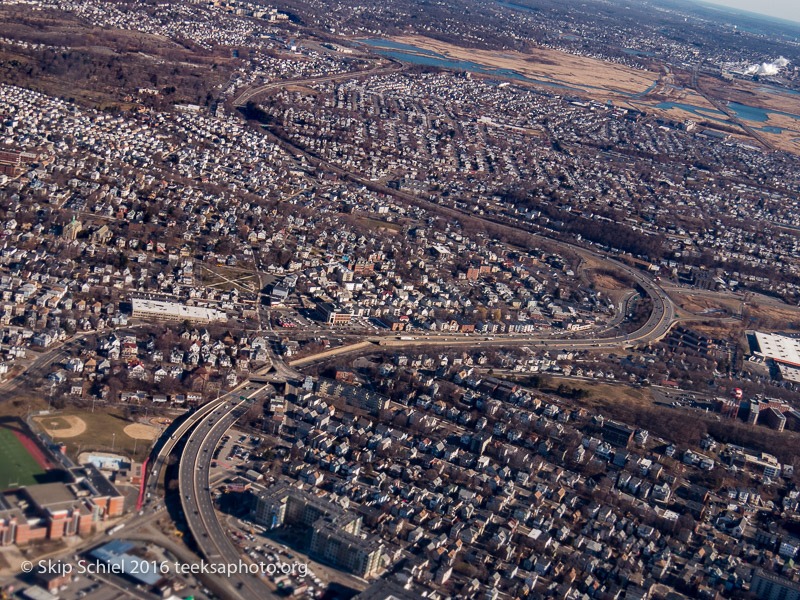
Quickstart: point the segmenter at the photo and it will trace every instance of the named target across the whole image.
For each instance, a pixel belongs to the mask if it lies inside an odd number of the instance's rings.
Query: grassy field
[[[627,406],[650,406],[654,400],[651,390],[646,387],[636,387],[622,383],[615,384],[589,381],[545,375],[543,381],[538,389],[545,393],[555,394],[560,386],[564,386],[566,393],[570,390],[577,390],[581,391],[581,397],[572,398],[575,403],[584,407],[590,407],[599,411],[612,410],[618,405],[623,404]],[[508,379],[519,381],[521,385],[525,386],[530,384],[525,377],[512,377]]]
[[[28,452],[12,431],[3,427],[0,431],[0,490],[9,488],[11,484],[24,485],[31,485],[37,483],[36,475],[41,475],[45,472]]]
[[[553,377],[551,381],[554,388],[561,384],[577,389],[584,390],[589,394],[578,402],[584,405],[590,405],[600,409],[607,408],[613,404],[621,402],[639,405],[649,405],[654,400],[651,391],[647,388],[638,388],[627,385],[588,382],[567,378],[561,378]]]
[[[23,388],[18,388],[14,393],[15,395],[10,399],[0,403],[0,414],[4,417],[19,417],[23,418],[30,413],[46,409],[48,406],[47,398],[43,395],[32,396],[34,395],[28,395],[31,391],[23,386]]]
[[[124,428],[132,423],[121,414],[115,413],[76,411],[63,411],[62,416],[77,416],[86,423],[86,430],[81,434],[71,438],[59,439],[59,443],[64,443],[67,447],[67,453],[71,456],[76,456],[81,452],[91,451],[95,450],[108,452],[113,451],[127,456],[134,457],[134,448],[136,452],[135,458],[140,460],[145,457],[149,449],[149,442],[141,440],[137,442],[124,432]]]

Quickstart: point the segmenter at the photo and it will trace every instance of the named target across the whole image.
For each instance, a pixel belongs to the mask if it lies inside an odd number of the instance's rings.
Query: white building
[[[227,313],[216,309],[193,306],[187,306],[180,303],[156,300],[132,298],[132,316],[135,318],[180,321],[207,322],[228,319]]]

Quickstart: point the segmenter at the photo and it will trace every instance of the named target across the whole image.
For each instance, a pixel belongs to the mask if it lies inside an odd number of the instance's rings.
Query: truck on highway
[[[112,535],[125,527],[124,523],[117,525],[109,529],[107,532],[108,535]]]
[[[405,341],[410,341],[416,339],[412,336],[398,336],[397,339]]]

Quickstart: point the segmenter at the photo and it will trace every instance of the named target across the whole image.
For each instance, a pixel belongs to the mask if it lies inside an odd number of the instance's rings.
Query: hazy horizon
[[[745,11],[766,16],[789,20],[800,24],[800,4],[795,0],[774,0],[761,4],[755,4],[748,0],[702,0],[705,2],[716,5]]]

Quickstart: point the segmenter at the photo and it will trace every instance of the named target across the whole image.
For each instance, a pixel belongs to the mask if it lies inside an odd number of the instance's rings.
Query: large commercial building
[[[783,335],[760,332],[753,332],[758,348],[755,352],[767,359],[772,360],[779,369],[784,379],[795,382],[800,382],[800,339]]]
[[[345,310],[329,302],[317,302],[316,306],[316,310],[320,320],[330,325],[342,325],[350,323],[354,312]]]
[[[380,571],[384,545],[377,537],[361,535],[361,517],[352,514],[338,506],[303,490],[281,483],[257,494],[250,516],[257,523],[273,529],[285,526],[298,526],[311,531],[310,554],[317,558],[362,577],[370,577]]]
[[[193,306],[188,306],[175,302],[138,298],[131,298],[132,316],[136,318],[175,321],[206,322],[227,320],[227,313],[216,309]]]

